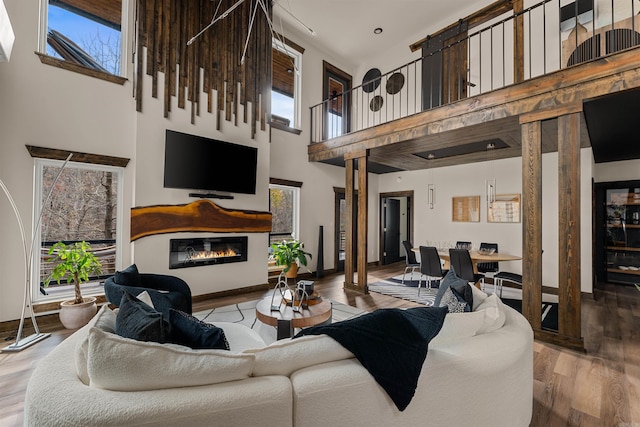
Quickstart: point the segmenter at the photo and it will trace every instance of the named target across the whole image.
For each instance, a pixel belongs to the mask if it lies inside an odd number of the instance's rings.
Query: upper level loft
[[[581,111],[581,147],[592,146],[596,162],[640,158],[640,146],[633,143],[633,112],[640,99],[640,86],[640,0],[578,0],[574,2],[546,0],[524,9],[520,0],[498,2],[412,45],[412,50],[421,50],[420,58],[382,75],[376,68],[367,72],[361,85],[345,91],[339,81],[329,88],[330,98],[311,108],[311,139],[308,151],[310,160],[343,166],[345,153],[368,151],[368,171],[376,173],[423,169],[488,160],[489,149],[493,159],[521,156],[521,123],[524,115],[544,114],[545,110]],[[557,151],[557,119],[542,121],[542,152]],[[607,150],[599,150],[599,144],[607,142]]]

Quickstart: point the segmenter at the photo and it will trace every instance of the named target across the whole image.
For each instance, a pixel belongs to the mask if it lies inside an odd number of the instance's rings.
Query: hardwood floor
[[[534,397],[532,426],[597,426],[640,427],[640,293],[633,287],[604,285],[582,302],[582,330],[587,354],[580,353],[538,341],[534,342]],[[72,332],[64,330],[53,330],[52,336],[19,353],[0,353],[0,426],[23,426],[23,404],[27,381],[37,362]],[[344,275],[330,275],[321,279],[315,279],[318,292],[332,300],[370,311],[380,308],[411,307],[417,304],[374,293],[363,295],[342,289]],[[259,291],[235,296],[231,296],[194,303],[194,311],[256,299],[264,293]],[[370,268],[369,283],[400,273],[405,264],[394,264],[389,266]],[[497,411],[501,403],[496,401]]]

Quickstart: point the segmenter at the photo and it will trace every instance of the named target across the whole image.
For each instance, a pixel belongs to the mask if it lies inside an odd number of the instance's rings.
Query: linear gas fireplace
[[[248,237],[243,237],[200,238],[182,239],[170,239],[170,269],[239,262],[247,261],[247,255]]]

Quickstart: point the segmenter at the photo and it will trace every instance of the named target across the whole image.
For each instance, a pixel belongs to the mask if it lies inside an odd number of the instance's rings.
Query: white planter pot
[[[63,326],[68,329],[77,329],[87,324],[91,318],[97,313],[96,297],[85,297],[83,304],[73,304],[73,300],[63,301],[61,304],[61,309],[59,315],[60,320]]]

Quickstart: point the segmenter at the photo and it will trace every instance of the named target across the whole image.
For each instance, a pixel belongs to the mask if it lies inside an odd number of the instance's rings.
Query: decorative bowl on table
[[[482,255],[492,255],[497,250],[494,248],[480,248],[479,250],[478,248],[478,253]]]

